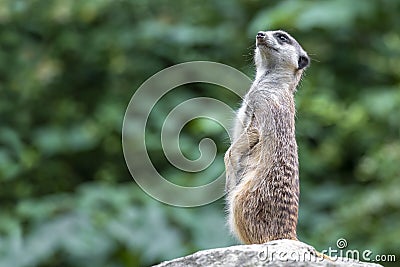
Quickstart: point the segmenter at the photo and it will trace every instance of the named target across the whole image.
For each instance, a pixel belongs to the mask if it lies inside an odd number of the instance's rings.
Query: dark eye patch
[[[279,33],[274,33],[274,35],[275,39],[279,42],[278,43],[282,44],[286,43],[288,44],[292,44],[292,42],[289,36],[283,33],[281,33],[277,32]]]

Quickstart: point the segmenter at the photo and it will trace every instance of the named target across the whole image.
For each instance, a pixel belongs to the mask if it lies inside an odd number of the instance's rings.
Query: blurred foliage
[[[301,202],[298,234],[300,238],[321,250],[330,246],[334,248],[338,237],[347,238],[350,249],[371,249],[373,253],[395,254],[400,261],[400,73],[400,20],[398,16],[400,2],[396,0],[368,1],[284,1],[238,0],[208,1],[127,0],[47,1],[2,0],[0,4],[0,242],[0,267],[47,266],[146,266],[198,250],[234,244],[225,226],[223,200],[204,207],[188,209],[169,207],[155,201],[136,186],[126,169],[121,146],[121,130],[124,111],[136,88],[154,73],[174,64],[194,60],[209,60],[228,64],[253,76],[252,53],[255,33],[259,30],[281,28],[289,31],[311,55],[313,61],[303,80],[297,95],[298,115],[297,131],[301,168]],[[167,101],[161,101],[150,122],[146,137],[152,158],[160,172],[176,176],[174,182],[190,185],[198,183],[199,176],[176,172],[167,162],[159,145],[160,126],[170,108],[185,99],[201,95],[214,97],[232,106],[237,106],[240,100],[223,90],[217,90],[211,85],[202,84],[176,91]],[[212,136],[218,143],[217,166],[207,174],[212,175],[223,169],[222,156],[228,145],[223,128],[200,121],[186,125],[182,133],[182,148],[189,157],[196,157],[198,141],[205,136]]]

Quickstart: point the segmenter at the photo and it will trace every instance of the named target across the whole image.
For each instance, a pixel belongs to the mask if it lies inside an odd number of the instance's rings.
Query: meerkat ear
[[[299,55],[298,64],[298,68],[299,70],[304,68],[308,66],[309,64],[309,58],[307,56],[303,55],[301,55],[300,57]]]

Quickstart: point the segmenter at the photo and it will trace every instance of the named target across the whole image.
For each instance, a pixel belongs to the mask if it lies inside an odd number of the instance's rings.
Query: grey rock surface
[[[200,251],[190,255],[161,263],[154,266],[161,267],[179,267],[183,266],[188,267],[208,266],[223,267],[238,266],[242,267],[275,266],[330,266],[334,267],[339,266],[372,267],[383,266],[378,264],[357,261],[347,258],[339,258],[332,256],[330,260],[316,255],[316,250],[311,246],[299,241],[289,240],[278,240],[263,244],[231,246],[231,247],[213,249]]]

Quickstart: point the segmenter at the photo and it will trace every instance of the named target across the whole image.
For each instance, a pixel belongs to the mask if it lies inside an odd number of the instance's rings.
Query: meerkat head
[[[307,54],[295,39],[285,32],[280,30],[275,31],[258,31],[256,38],[255,61],[258,73],[259,70],[266,71],[276,69],[283,71],[288,70],[288,71],[301,74],[305,68],[309,65],[309,58]]]

